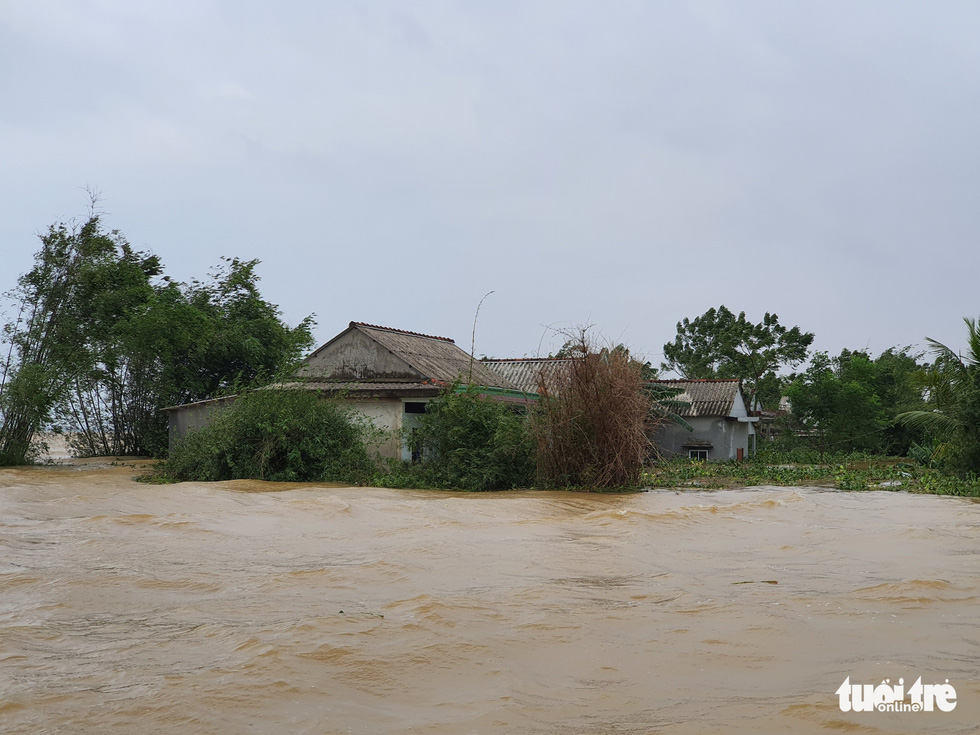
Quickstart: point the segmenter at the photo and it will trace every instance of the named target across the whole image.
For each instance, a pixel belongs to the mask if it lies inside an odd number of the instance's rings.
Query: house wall
[[[749,414],[741,390],[736,392],[736,393],[730,414],[731,417],[741,418],[748,417]]]
[[[231,405],[234,401],[235,397],[185,405],[168,411],[168,422],[169,448],[173,449],[175,442],[186,435],[190,431],[199,429],[207,425],[215,413]]]
[[[405,424],[404,401],[399,398],[385,398],[363,399],[352,398],[344,400],[356,411],[370,420],[376,428],[387,434],[380,444],[370,447],[384,457],[410,459],[410,454],[403,445],[401,430]],[[235,397],[225,399],[183,406],[168,411],[169,427],[169,445],[172,450],[176,441],[183,437],[189,432],[206,426],[217,412],[231,405]],[[408,415],[408,422],[417,421],[416,415]],[[408,399],[417,401],[426,399]]]
[[[708,460],[725,460],[737,458],[737,450],[741,448],[745,457],[749,455],[749,438],[751,424],[718,417],[693,417],[685,419],[695,431],[687,431],[684,427],[672,424],[664,425],[656,434],[655,441],[660,452],[666,457],[678,455],[687,456],[689,450],[683,446],[692,442],[705,441],[712,443],[712,447],[708,451]]]
[[[312,354],[298,371],[301,376],[314,376],[349,380],[396,379],[421,380],[425,378],[407,363],[364,333],[356,329],[351,329]]]
[[[402,428],[403,402],[399,399],[382,399],[347,399],[347,403],[351,405],[354,409],[372,421],[376,428],[387,433],[385,440],[374,448],[382,457],[398,458],[402,457],[402,442],[400,433]]]

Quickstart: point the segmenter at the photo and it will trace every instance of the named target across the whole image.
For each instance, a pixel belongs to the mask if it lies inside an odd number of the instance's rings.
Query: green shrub
[[[219,412],[205,428],[192,432],[176,445],[158,474],[173,481],[214,481],[234,479],[255,479],[275,481],[331,481],[357,483],[364,482],[375,470],[366,445],[373,439],[374,429],[369,423],[337,400],[325,398],[316,392],[297,390],[258,390],[240,397],[229,407]]]
[[[410,438],[413,451],[421,452],[422,462],[413,468],[405,468],[389,473],[391,482],[400,486],[422,486],[478,491],[527,487],[533,483],[535,466],[532,441],[529,436],[527,418],[522,407],[480,396],[477,389],[470,388],[458,392],[455,386],[427,404],[426,413],[420,417],[420,424]],[[383,484],[386,478],[379,478]]]

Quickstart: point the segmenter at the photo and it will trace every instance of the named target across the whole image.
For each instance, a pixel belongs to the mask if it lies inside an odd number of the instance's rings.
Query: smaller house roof
[[[664,385],[683,391],[674,399],[687,405],[678,406],[674,413],[683,418],[712,417],[726,417],[732,414],[735,401],[741,390],[741,381],[736,379],[703,379],[699,380],[656,380],[651,383]]]

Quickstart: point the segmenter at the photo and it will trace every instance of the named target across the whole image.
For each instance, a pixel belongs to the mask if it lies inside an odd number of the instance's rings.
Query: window
[[[697,461],[707,461],[708,457],[708,450],[704,449],[689,449],[689,459]]]
[[[426,411],[426,402],[404,402],[404,413],[409,414],[424,414]]]

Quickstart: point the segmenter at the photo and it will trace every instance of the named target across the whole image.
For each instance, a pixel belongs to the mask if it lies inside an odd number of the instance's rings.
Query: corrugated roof
[[[472,384],[509,389],[515,388],[512,383],[484,367],[480,361],[471,360],[471,356],[455,344],[453,340],[383,327],[373,326],[354,322],[350,326],[358,328],[430,380],[451,383],[458,379]]]
[[[571,361],[564,358],[520,358],[518,359],[486,359],[480,362],[488,369],[514,385],[516,389],[530,395],[537,395],[539,388],[539,379],[543,377],[549,383],[557,371]]]
[[[431,335],[415,332],[382,326],[359,322],[350,322],[349,327],[364,327],[370,329],[397,333],[411,336],[443,341],[455,344],[454,339]]]
[[[726,417],[731,414],[740,386],[740,381],[736,379],[706,379],[702,380],[657,380],[651,382],[683,390],[674,400],[685,402],[689,405],[678,406],[675,412],[682,418],[710,417]]]
[[[485,367],[478,361],[471,361],[470,356],[449,338],[352,321],[349,328],[313,352],[296,374],[311,381],[324,380],[362,381],[377,383],[399,382],[403,380],[421,382],[432,381],[449,384],[458,380],[488,387],[514,390],[513,384]],[[380,354],[371,356],[370,349],[361,356],[369,362],[360,365],[355,355],[354,363],[348,363],[349,356],[341,356],[336,364],[323,365],[323,357],[338,345],[350,343],[353,332],[375,344],[380,351],[394,357],[397,362],[388,361]]]

